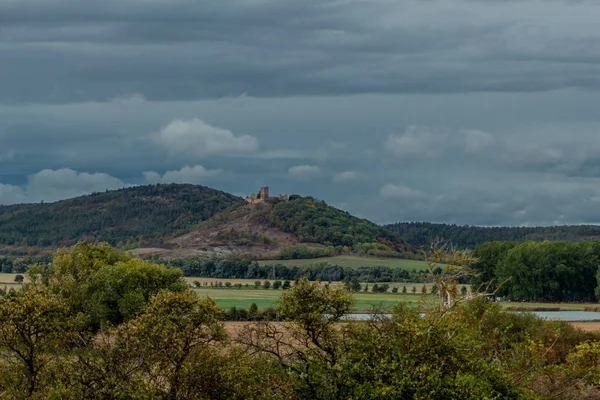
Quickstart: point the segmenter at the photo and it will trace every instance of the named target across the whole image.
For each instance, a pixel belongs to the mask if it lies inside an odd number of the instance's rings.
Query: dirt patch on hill
[[[295,246],[300,244],[298,240],[294,235],[269,226],[266,216],[273,206],[267,203],[249,204],[220,214],[202,223],[195,229],[190,232],[165,242],[163,248],[137,249],[138,254],[149,254],[170,257],[180,257],[204,255],[210,256],[233,257],[239,256],[268,258],[275,255],[283,248]],[[323,247],[317,244],[306,244],[310,247]]]

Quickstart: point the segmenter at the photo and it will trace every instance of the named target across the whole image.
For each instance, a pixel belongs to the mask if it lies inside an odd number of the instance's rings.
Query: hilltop
[[[541,227],[491,227],[463,226],[452,224],[439,224],[424,222],[404,222],[389,225],[385,227],[402,237],[409,243],[417,247],[426,246],[435,240],[440,239],[461,248],[473,248],[479,244],[494,241],[513,241],[517,242],[526,241],[567,241],[598,240],[600,236],[600,226],[594,225],[549,226]]]
[[[411,253],[415,251],[397,235],[380,226],[328,205],[311,197],[290,196],[289,201],[275,198],[265,202],[247,204],[221,212],[199,225],[188,233],[170,240],[161,248],[140,249],[141,254],[157,254],[175,256],[183,256],[199,254],[238,255],[267,258],[277,256],[286,257],[282,250],[298,247],[295,254],[288,254],[288,258],[307,258],[351,252],[359,252],[364,254],[396,257],[404,253]]]
[[[134,250],[141,255],[156,254],[173,257],[203,254],[230,256],[273,256],[293,247],[305,254],[294,254],[289,257],[330,255],[336,252],[361,252],[365,254],[398,256],[413,250],[399,236],[367,220],[358,218],[310,197],[274,197],[258,203],[249,203],[237,196],[203,186],[174,184],[162,185],[140,186],[82,196],[53,203],[0,206],[0,254],[18,255],[25,254],[45,255],[61,246],[68,246],[83,240],[94,242],[103,241],[120,248]]]
[[[51,203],[0,206],[0,254],[20,254],[33,253],[44,254],[59,246],[68,246],[83,240],[94,242],[104,241],[121,248],[134,247],[142,245],[159,245],[167,238],[185,233],[201,222],[224,210],[244,204],[244,200],[236,196],[203,186],[174,184],[139,186],[88,195]]]

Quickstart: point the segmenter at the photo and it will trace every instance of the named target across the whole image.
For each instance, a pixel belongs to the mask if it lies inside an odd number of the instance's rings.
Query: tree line
[[[578,241],[600,238],[600,226],[592,225],[559,226],[537,227],[492,227],[462,226],[454,224],[440,224],[425,222],[403,222],[387,225],[386,228],[394,232],[411,244],[417,247],[427,246],[433,241],[441,239],[459,248],[466,249],[472,249],[481,243],[496,241]]]
[[[104,245],[81,244],[58,252],[50,266],[36,266],[28,271],[31,283],[0,296],[0,397],[8,399],[199,399],[327,400],[332,399],[567,399],[598,398],[600,394],[600,343],[598,336],[577,330],[566,322],[548,322],[529,315],[504,312],[482,297],[456,304],[442,312],[432,310],[424,315],[400,305],[392,309],[390,318],[380,315],[361,323],[339,323],[355,308],[351,292],[304,280],[283,292],[278,312],[280,321],[247,322],[236,334],[228,334],[222,312],[209,297],[197,297],[183,279],[181,272],[119,253]]]
[[[169,267],[180,269],[185,276],[225,279],[254,279],[289,280],[293,281],[305,278],[311,281],[350,281],[355,279],[361,282],[429,282],[430,270],[411,271],[399,268],[392,268],[385,266],[375,266],[351,268],[325,263],[319,263],[307,266],[288,266],[280,264],[262,265],[253,260],[243,259],[226,259],[199,257],[189,257],[180,259],[156,259],[157,262],[163,263]]]
[[[473,266],[477,274],[473,281],[475,285],[491,283],[496,287],[502,284],[498,291],[498,295],[511,300],[545,302],[592,302],[600,292],[599,284],[600,248],[600,241],[566,242],[537,242],[529,241],[520,243],[512,242],[493,242],[481,244],[474,249],[473,254],[478,260]]]

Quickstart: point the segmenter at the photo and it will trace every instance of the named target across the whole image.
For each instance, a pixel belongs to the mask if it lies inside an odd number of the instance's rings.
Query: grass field
[[[206,287],[193,289],[198,295],[211,297],[220,307],[225,308],[237,307],[238,308],[248,308],[253,302],[260,308],[264,308],[276,306],[282,294],[282,290],[248,289],[226,289]],[[404,295],[388,293],[356,293],[354,296],[356,300],[356,309],[360,311],[369,311],[376,307],[385,309],[401,303],[412,307],[424,304],[422,296],[409,294]],[[435,301],[436,298],[427,296],[427,301]]]
[[[325,263],[347,267],[355,268],[363,266],[367,267],[380,266],[384,266],[392,268],[397,268],[409,270],[425,270],[429,268],[425,261],[414,260],[373,258],[354,256],[337,256],[335,257],[328,257],[313,259],[283,260],[269,260],[259,261],[259,264],[264,265],[280,264],[288,266],[307,266]]]
[[[240,308],[248,308],[252,303],[256,303],[258,307],[262,309],[277,305],[283,290],[263,289],[254,289],[255,280],[241,279],[223,279],[186,277],[186,281],[191,283],[198,280],[202,286],[193,290],[198,294],[211,296],[221,308],[230,308],[234,306]],[[398,287],[400,292],[405,285],[409,293],[354,293],[357,311],[368,311],[375,307],[388,308],[400,303],[413,307],[420,306],[437,301],[436,297],[429,295],[423,297],[421,293],[422,283],[391,283],[389,288]],[[500,305],[505,308],[514,307],[533,309],[541,307],[546,308],[558,308],[562,310],[584,310],[585,307],[598,306],[598,304],[576,303],[538,303],[516,302],[504,302]],[[14,282],[14,277],[18,274],[8,274],[0,273],[0,288],[18,288],[22,286]],[[232,288],[222,288],[210,287],[218,282],[229,282],[233,284],[241,283],[244,287],[240,289]],[[411,294],[413,285],[417,289],[417,294]],[[433,284],[425,284],[429,293]],[[333,282],[332,285],[341,285],[341,282]],[[371,288],[373,283],[368,283]],[[248,284],[248,289],[244,286]]]

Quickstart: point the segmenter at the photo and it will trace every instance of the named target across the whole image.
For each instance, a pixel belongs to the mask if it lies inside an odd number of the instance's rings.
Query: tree
[[[19,283],[19,284],[23,283],[24,279],[24,276],[20,274],[17,274],[14,279],[14,282]]]
[[[335,326],[342,318],[353,310],[354,300],[346,290],[322,285],[302,279],[291,289],[283,292],[280,309],[281,317],[290,324],[288,328],[283,328],[280,324],[266,323],[246,326],[240,334],[238,341],[248,349],[272,355],[300,382],[299,397],[316,399],[323,398],[339,398],[342,382],[337,381],[336,376],[325,372],[332,368],[336,369],[344,350],[340,343],[344,333]],[[323,389],[320,385],[326,385],[328,389]]]
[[[268,281],[264,281],[263,286],[264,289],[270,289],[271,285],[271,282],[267,280]]]
[[[43,288],[32,287],[18,292],[11,296],[0,299],[0,347],[5,356],[14,361],[13,367],[5,369],[0,376],[0,382],[5,382],[5,386],[14,391],[11,398],[29,398],[48,383],[44,373],[58,357],[59,351],[67,345],[69,336],[76,325],[74,321],[69,321],[69,311],[65,302],[57,296],[50,294]]]
[[[150,299],[163,290],[169,290],[175,292],[184,292],[189,290],[189,285],[184,281],[180,270],[167,269],[159,265],[140,260],[133,259],[128,261],[102,267],[94,274],[90,278],[83,287],[83,293],[86,297],[82,305],[83,311],[90,316],[92,325],[96,328],[108,323],[116,325],[139,314]]]
[[[353,277],[351,281],[351,288],[352,292],[360,292],[361,288],[361,284],[360,283],[356,277]]]
[[[291,282],[289,280],[285,280],[283,283],[282,289],[285,290],[290,288],[291,286]]]
[[[412,291],[413,294],[416,294],[417,290],[416,286],[413,286],[411,291]]]
[[[249,308],[248,311],[248,316],[250,320],[253,320],[257,318],[258,314],[258,308],[256,303],[252,303]]]
[[[199,298],[190,292],[175,293],[163,292],[151,299],[143,314],[110,330],[96,340],[95,350],[91,353],[87,352],[81,354],[74,367],[79,369],[71,384],[79,389],[78,398],[160,398],[164,399],[217,398],[239,399],[252,398],[269,398],[271,369],[261,358],[253,359],[236,349],[225,351],[219,347],[227,337],[221,322],[222,312],[208,297]]]
[[[81,243],[69,249],[59,249],[54,257],[50,268],[40,265],[31,268],[28,273],[33,284],[47,287],[50,292],[62,297],[74,313],[80,312],[88,317],[91,327],[96,330],[108,323],[115,325],[139,314],[151,297],[163,290],[178,292],[190,290],[179,269],[168,269],[161,265],[133,258],[121,252],[114,250],[106,243],[95,244]]]
[[[281,288],[282,284],[283,283],[279,280],[275,280],[277,281],[273,282],[273,289],[277,290]]]
[[[261,285],[261,281],[256,281],[254,282],[255,288],[259,288]]]
[[[403,286],[402,289],[402,293],[405,294],[407,293],[407,289],[406,286]]]

